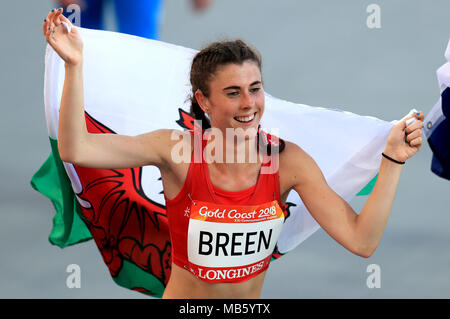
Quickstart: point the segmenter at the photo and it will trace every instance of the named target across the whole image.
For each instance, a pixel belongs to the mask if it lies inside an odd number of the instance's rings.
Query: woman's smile
[[[249,115],[239,116],[234,117],[235,120],[243,124],[247,124],[248,125],[252,124],[256,116],[257,112],[253,112],[255,113]]]

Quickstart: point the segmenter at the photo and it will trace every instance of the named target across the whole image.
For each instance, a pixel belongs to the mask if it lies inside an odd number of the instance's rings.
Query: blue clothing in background
[[[428,142],[433,154],[431,168],[432,172],[441,177],[450,180],[450,88],[446,88],[441,95],[441,105],[437,104],[437,108],[441,107],[442,114],[439,117],[437,122],[439,123],[432,128],[429,133]]]
[[[159,35],[159,19],[162,0],[116,0],[111,2],[114,8],[118,28],[118,32],[134,35],[151,39],[158,39]],[[103,11],[105,8],[107,0],[84,0],[86,5],[81,11],[81,27],[86,28],[104,30]]]

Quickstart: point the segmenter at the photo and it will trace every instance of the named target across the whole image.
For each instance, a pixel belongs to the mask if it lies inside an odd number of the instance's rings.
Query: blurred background
[[[444,63],[444,52],[450,37],[450,2],[446,0],[423,1],[419,0],[349,0],[345,1],[323,0],[318,1],[290,0],[213,0],[209,7],[200,11],[193,10],[190,0],[166,0],[161,3],[159,19],[159,40],[196,49],[218,39],[242,37],[262,53],[265,90],[273,96],[297,103],[340,109],[389,121],[402,118],[412,107],[427,113],[439,98],[436,69]],[[2,41],[0,84],[1,97],[0,218],[0,298],[149,298],[141,294],[117,286],[111,278],[93,241],[62,249],[48,243],[54,209],[49,200],[31,188],[29,179],[48,157],[50,148],[44,114],[43,89],[45,40],[42,34],[42,23],[49,10],[58,6],[53,0],[2,1],[0,34]],[[431,153],[427,143],[422,150],[405,165],[390,218],[378,249],[368,260],[349,253],[322,230],[318,231],[293,251],[270,265],[261,298],[450,298],[450,182],[436,176],[430,171]],[[75,263],[81,267],[81,289],[66,287],[66,267]],[[369,275],[366,267],[376,263],[381,269],[380,288],[368,288],[366,281]],[[369,28],[367,7],[376,3],[380,10],[380,28]],[[117,24],[111,2],[103,12],[107,29],[115,30]],[[360,197],[350,203],[358,213],[368,197]]]

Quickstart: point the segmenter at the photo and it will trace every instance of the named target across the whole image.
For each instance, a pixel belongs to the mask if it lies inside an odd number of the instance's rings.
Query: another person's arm
[[[213,0],[191,0],[192,2],[193,8],[198,11],[203,10],[204,10],[209,6],[211,5],[212,1]]]

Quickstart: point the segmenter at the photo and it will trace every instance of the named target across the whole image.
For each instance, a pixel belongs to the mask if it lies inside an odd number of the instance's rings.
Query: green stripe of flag
[[[50,243],[61,248],[91,239],[92,237],[87,227],[81,219],[81,210],[72,188],[70,180],[67,175],[62,161],[60,158],[56,140],[49,138],[52,152],[44,163],[33,176],[30,182],[33,188],[51,200],[56,212],[53,219],[53,226],[49,238]]]
[[[368,195],[372,192],[373,188],[375,185],[378,175],[378,173],[363,189],[355,196],[361,196]]]

